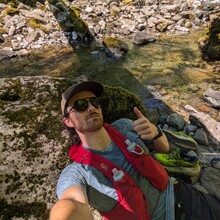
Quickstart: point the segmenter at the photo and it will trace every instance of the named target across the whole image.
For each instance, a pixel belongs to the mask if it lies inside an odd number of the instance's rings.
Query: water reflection
[[[197,30],[193,33],[185,35],[175,36],[164,36],[155,42],[144,46],[136,46],[131,43],[129,45],[130,50],[125,58],[117,60],[108,59],[105,54],[101,43],[95,42],[87,45],[83,44],[78,44],[75,48],[71,47],[65,47],[49,48],[46,50],[38,50],[25,57],[19,57],[6,60],[0,62],[0,72],[1,77],[11,77],[25,75],[44,75],[74,79],[83,75],[90,79],[96,80],[102,83],[115,86],[120,86],[129,90],[141,96],[150,96],[150,92],[147,88],[148,85],[158,85],[172,89],[180,87],[185,89],[181,91],[187,93],[187,85],[205,82],[212,83],[216,81],[216,75],[212,74],[210,65],[201,59],[201,53],[197,43],[197,39],[202,31]]]

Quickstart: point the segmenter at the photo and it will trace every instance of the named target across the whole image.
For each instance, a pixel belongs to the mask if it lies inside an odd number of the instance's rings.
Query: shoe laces
[[[169,154],[168,158],[166,159],[171,160],[182,160],[181,156],[181,152],[180,149],[176,149],[174,150],[170,153]]]
[[[178,148],[174,150],[169,154],[168,160],[172,160],[170,159],[174,160],[185,161],[191,163],[196,163],[198,161],[198,157],[196,156],[191,156],[184,151]]]

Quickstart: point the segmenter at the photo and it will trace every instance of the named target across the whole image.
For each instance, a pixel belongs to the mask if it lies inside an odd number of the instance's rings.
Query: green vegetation
[[[76,18],[74,21],[73,26],[74,24],[74,26],[77,31],[78,32],[84,35],[86,35],[88,32],[88,25],[86,21],[80,18]]]
[[[129,48],[128,47],[127,43],[117,38],[116,38],[109,36],[105,36],[103,40],[103,45],[107,47],[108,48],[120,48],[120,52],[121,51],[127,52]]]
[[[45,1],[46,0],[1,0],[1,3],[9,4],[10,5],[14,7],[15,7],[20,3],[21,3],[31,6],[36,6],[36,3],[39,2],[43,4]]]
[[[19,10],[15,8],[7,8],[2,11],[2,15],[12,15],[20,13],[19,12]]]
[[[70,12],[69,16],[69,20],[73,23],[75,20],[75,19],[80,17],[80,9],[76,7],[72,6],[71,5],[69,12]]]
[[[29,219],[33,216],[38,219],[48,219],[49,215],[49,211],[47,209],[46,203],[40,202],[29,203],[23,202],[24,203],[19,202],[19,203],[8,204],[6,200],[1,199],[0,202],[0,207],[1,207],[0,211],[0,215],[2,220],[7,220],[11,219],[15,217],[19,218],[22,217],[22,219],[28,220]]]
[[[38,28],[45,32],[45,33],[49,33],[50,30],[46,27],[40,23],[40,22],[33,18],[29,18],[28,20],[27,18],[27,26],[28,24],[31,28],[35,29]]]
[[[5,33],[6,32],[4,28],[2,27],[0,27],[0,33]]]
[[[133,110],[134,106],[138,107],[146,116],[146,112],[144,107],[139,97],[134,94],[129,92],[126,90],[119,87],[104,86],[104,92],[101,98],[101,104],[105,121],[109,123],[121,118],[125,118],[136,119],[136,116]]]
[[[213,20],[209,27],[205,29],[204,35],[199,38],[199,42],[203,52],[204,58],[212,60],[220,60],[220,17],[216,18],[218,19]]]

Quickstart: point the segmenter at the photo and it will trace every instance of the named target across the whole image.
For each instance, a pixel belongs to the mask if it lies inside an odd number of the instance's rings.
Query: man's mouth
[[[88,115],[87,119],[90,119],[95,117],[99,117],[99,114],[97,113],[92,113]]]

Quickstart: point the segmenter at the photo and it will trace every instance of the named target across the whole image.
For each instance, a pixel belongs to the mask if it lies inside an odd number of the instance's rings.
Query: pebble
[[[65,6],[60,2],[53,5],[45,3],[45,5],[38,3],[35,9],[21,3],[18,5],[19,14],[15,14],[0,16],[4,19],[0,26],[5,30],[0,36],[0,42],[9,45],[15,51],[15,55],[24,54],[18,50],[26,49],[29,50],[36,49],[50,45],[56,45],[61,44],[65,46],[70,42],[78,40],[84,36],[73,30],[71,22],[67,20],[67,15],[71,6],[79,7],[80,11],[80,17],[84,19],[88,24],[93,36],[96,40],[102,40],[105,35],[122,38],[129,38],[139,31],[160,35],[161,32],[165,32],[175,34],[187,33],[193,28],[207,27],[211,19],[215,15],[220,11],[220,1],[212,1],[180,0],[179,4],[175,4],[170,0],[159,2],[155,0],[146,2],[142,4],[135,2],[131,5],[125,1],[119,3],[110,1],[104,2],[97,2],[93,0],[79,0],[81,1],[67,2]],[[28,24],[27,20],[32,18],[39,22],[39,28],[35,28]],[[60,29],[58,22],[62,23],[67,22],[69,29],[65,30]],[[1,15],[5,10],[11,6],[0,2],[0,7],[2,10]],[[63,40],[65,37],[70,38],[69,42]],[[0,59],[8,58],[8,55],[0,57]],[[41,38],[39,41],[39,33]],[[59,34],[54,34],[55,31]]]

